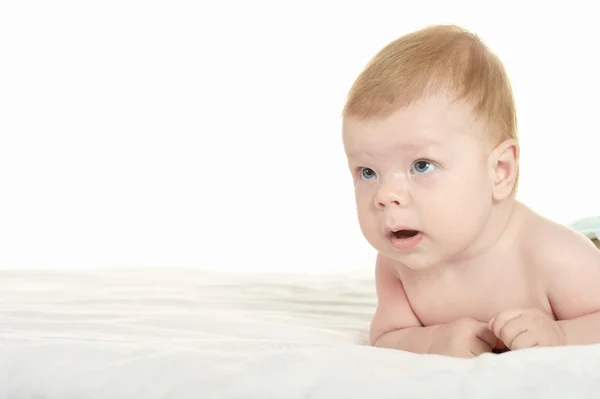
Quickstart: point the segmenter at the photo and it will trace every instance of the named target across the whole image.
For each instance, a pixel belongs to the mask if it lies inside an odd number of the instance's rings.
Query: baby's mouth
[[[392,234],[395,238],[400,239],[406,239],[414,237],[419,234],[419,231],[413,230],[396,230],[398,231],[393,231]]]
[[[392,246],[402,251],[410,251],[414,249],[419,245],[423,238],[422,232],[416,230],[408,229],[390,230],[390,241]]]

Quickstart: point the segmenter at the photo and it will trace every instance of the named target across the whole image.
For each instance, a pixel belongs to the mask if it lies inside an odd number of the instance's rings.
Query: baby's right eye
[[[360,171],[360,173],[361,179],[366,180],[370,180],[376,178],[376,174],[372,169],[368,168],[362,168]]]

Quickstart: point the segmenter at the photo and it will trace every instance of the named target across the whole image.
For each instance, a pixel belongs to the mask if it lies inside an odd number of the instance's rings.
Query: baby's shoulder
[[[569,227],[555,222],[536,214],[530,214],[522,235],[522,249],[524,257],[529,267],[534,267],[537,271],[556,272],[564,272],[566,267],[572,271],[578,267],[600,267],[600,252],[589,238]]]
[[[548,300],[556,317],[560,319],[567,319],[579,316],[597,310],[600,302],[597,285],[600,280],[600,252],[591,240],[579,232],[566,226],[541,218],[532,223],[527,235],[522,239],[528,260],[523,264],[527,271],[531,281],[542,289]]]

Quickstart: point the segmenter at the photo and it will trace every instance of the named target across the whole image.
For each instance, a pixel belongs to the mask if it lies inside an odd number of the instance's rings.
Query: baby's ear
[[[512,194],[518,174],[519,160],[519,147],[517,139],[509,139],[500,143],[492,152],[490,158],[491,166],[491,173],[493,180],[493,198],[496,200],[501,200],[506,198]]]

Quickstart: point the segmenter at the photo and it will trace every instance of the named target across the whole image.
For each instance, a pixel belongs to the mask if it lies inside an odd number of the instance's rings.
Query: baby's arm
[[[375,281],[378,301],[378,305],[372,321],[369,336],[370,345],[378,347],[404,350],[417,353],[427,353],[432,343],[432,333],[436,326],[423,327],[411,308],[402,284],[396,273],[392,261],[378,253],[376,261]]]
[[[429,353],[434,340],[433,333],[440,325],[424,327],[411,308],[402,283],[397,275],[391,260],[378,253],[375,265],[375,284],[377,292],[378,305],[373,318],[369,335],[369,341],[372,346],[403,350],[416,353]]]
[[[441,325],[423,326],[413,311],[410,305],[402,283],[396,273],[393,262],[379,254],[376,263],[376,287],[378,299],[378,306],[372,321],[369,337],[370,344],[377,347],[394,349],[423,354],[427,353],[463,357],[472,357],[486,352],[490,352],[497,346],[498,341],[493,332],[489,330],[487,324],[474,319],[465,317],[447,324]]]
[[[580,345],[600,343],[600,251],[585,237],[573,233],[569,234],[561,234],[560,240],[566,245],[557,250],[548,251],[552,254],[553,259],[547,259],[550,265],[547,291],[551,306],[565,335],[567,345]]]

